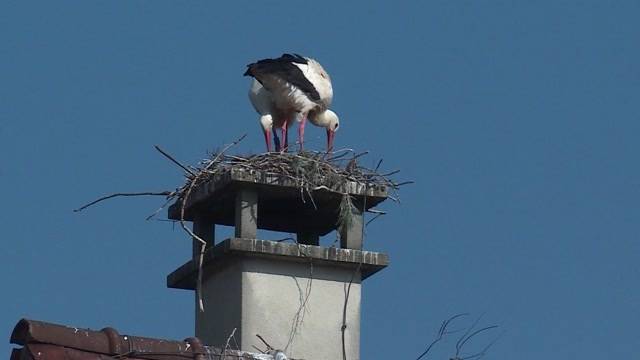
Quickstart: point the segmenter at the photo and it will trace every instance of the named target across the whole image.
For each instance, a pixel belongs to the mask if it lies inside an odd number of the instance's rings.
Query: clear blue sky
[[[387,169],[402,169],[402,178],[417,181],[401,191],[402,205],[385,204],[390,214],[368,226],[367,248],[390,253],[392,266],[364,283],[362,325],[362,359],[413,359],[433,337],[441,320],[457,312],[485,313],[484,324],[498,323],[506,331],[491,350],[489,359],[578,358],[582,360],[637,357],[640,316],[640,141],[640,4],[636,2],[503,2],[493,1],[383,2],[274,2],[60,1],[3,1],[0,7],[0,182],[3,188],[0,319],[1,352],[9,356],[8,336],[17,319],[25,317],[97,329],[110,325],[125,333],[180,339],[192,335],[193,301],[191,292],[165,289],[165,276],[190,256],[190,241],[169,223],[143,220],[161,204],[160,198],[116,199],[77,215],[70,210],[100,195],[113,192],[173,189],[182,182],[181,172],[152,149],[157,143],[186,163],[194,163],[206,153],[248,131],[249,137],[235,150],[244,153],[264,150],[257,119],[246,97],[249,79],[241,77],[246,63],[292,50],[319,59],[334,78],[334,107],[342,119],[336,145],[371,151],[370,162],[382,157]],[[322,149],[325,133],[310,126],[309,145]],[[453,345],[448,341],[431,358],[444,358]]]

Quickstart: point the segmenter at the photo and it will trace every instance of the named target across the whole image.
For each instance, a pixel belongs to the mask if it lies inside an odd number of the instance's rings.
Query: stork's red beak
[[[272,151],[271,146],[271,131],[269,130],[264,130],[265,141],[267,148],[267,152],[271,152]]]
[[[335,134],[335,131],[328,129],[326,130],[327,134],[327,152],[329,152],[333,151],[333,146]]]

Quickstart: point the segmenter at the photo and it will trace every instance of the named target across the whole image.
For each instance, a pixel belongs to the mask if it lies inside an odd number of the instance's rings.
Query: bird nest
[[[365,189],[383,189],[389,198],[397,201],[397,191],[399,187],[410,182],[397,182],[391,177],[399,172],[393,171],[384,173],[379,171],[382,160],[378,161],[376,167],[370,168],[361,165],[358,160],[368,153],[361,153],[357,154],[350,150],[345,150],[335,153],[305,151],[296,153],[280,152],[272,152],[242,156],[226,154],[225,151],[216,152],[196,166],[186,168],[186,182],[171,195],[177,199],[176,203],[186,204],[193,190],[200,185],[234,171],[242,170],[248,173],[258,173],[286,179],[300,187],[301,194],[308,197],[315,206],[312,193],[317,190],[323,190],[341,194],[342,198],[337,226],[348,226],[351,222],[353,202],[348,190],[354,183]]]
[[[179,198],[183,198],[189,186],[195,181],[196,186],[234,169],[241,169],[252,173],[257,172],[289,179],[309,190],[323,189],[346,194],[345,185],[354,182],[369,188],[379,188],[397,190],[402,183],[398,183],[389,177],[398,172],[381,173],[374,169],[367,168],[359,164],[357,159],[366,153],[350,156],[348,152],[341,155],[330,157],[325,152],[315,152],[306,151],[298,153],[274,152],[243,156],[222,154],[214,154],[211,158],[203,160],[197,167],[191,167],[191,171],[186,175],[186,182],[179,191]]]
[[[155,147],[160,153],[185,171],[185,183],[172,191],[123,193],[115,193],[101,197],[73,211],[78,212],[105,200],[117,197],[146,196],[166,196],[166,202],[152,214],[147,217],[147,221],[154,217],[171,202],[181,205],[179,221],[184,230],[192,236],[198,238],[185,225],[185,207],[192,193],[198,186],[235,171],[240,170],[252,174],[258,174],[284,179],[300,188],[301,196],[309,198],[314,206],[313,193],[318,190],[329,191],[342,196],[339,210],[337,227],[341,227],[350,224],[354,205],[352,200],[354,185],[358,193],[366,197],[370,190],[382,191],[386,197],[398,202],[397,193],[401,185],[412,183],[411,181],[399,182],[391,178],[400,171],[383,172],[379,171],[382,161],[378,160],[375,167],[365,167],[359,162],[368,152],[356,153],[352,150],[346,149],[330,153],[309,151],[295,153],[281,152],[272,152],[243,156],[227,154],[227,150],[241,141],[246,136],[242,136],[233,143],[228,145],[220,151],[215,152],[195,166],[184,165],[159,147]],[[371,213],[376,213],[376,217],[386,213],[373,209],[364,209]]]

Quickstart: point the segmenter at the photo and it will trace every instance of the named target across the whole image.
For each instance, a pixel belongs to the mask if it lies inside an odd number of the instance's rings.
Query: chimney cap
[[[337,191],[327,180],[327,184],[318,186],[308,192],[296,181],[285,176],[246,170],[239,167],[233,167],[195,186],[185,204],[184,220],[193,221],[196,217],[217,224],[231,226],[235,225],[234,202],[239,190],[250,189],[257,192],[259,201],[257,228],[292,233],[309,232],[324,235],[337,228],[339,210],[343,194],[348,194],[357,208],[368,210],[385,200],[388,196],[386,187],[378,184],[365,184],[353,181],[346,181]],[[179,199],[168,209],[168,218],[174,220],[181,220],[182,206],[183,199]]]

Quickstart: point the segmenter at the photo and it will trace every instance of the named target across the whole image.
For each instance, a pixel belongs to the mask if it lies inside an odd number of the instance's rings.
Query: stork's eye
[[[321,76],[326,79],[326,74],[324,73],[320,73]]]

